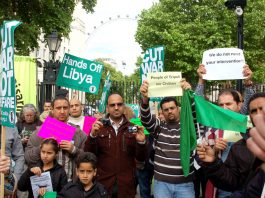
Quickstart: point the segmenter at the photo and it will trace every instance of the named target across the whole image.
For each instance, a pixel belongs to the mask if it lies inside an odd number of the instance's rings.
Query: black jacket
[[[220,159],[213,161],[215,162],[210,163],[198,162],[202,167],[205,174],[207,178],[211,180],[215,187],[227,191],[235,191],[242,190],[243,187],[245,187],[251,177],[253,177],[256,167],[253,166],[255,158],[253,154],[247,148],[245,139],[241,139],[232,146],[228,156],[224,164]]]
[[[45,171],[45,172],[50,171],[51,178],[52,182],[53,191],[59,192],[63,187],[63,186],[67,184],[67,178],[66,173],[63,167],[55,161],[54,163],[54,167],[50,169]],[[33,198],[33,194],[31,186],[30,177],[35,175],[30,171],[29,167],[22,175],[18,183],[18,189],[21,191],[28,191],[29,193],[29,198]],[[40,166],[43,167],[43,165]]]
[[[82,184],[78,179],[76,182],[70,182],[62,189],[60,193],[58,193],[57,198],[74,198],[72,197],[81,198],[108,198],[108,196],[107,192],[104,188],[100,183],[94,182],[93,186],[92,187],[89,191],[85,191]]]

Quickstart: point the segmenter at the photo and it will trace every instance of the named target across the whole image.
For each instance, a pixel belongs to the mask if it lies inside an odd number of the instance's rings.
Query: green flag
[[[181,163],[183,170],[184,176],[187,176],[189,174],[190,160],[190,156],[196,146],[196,133],[191,108],[192,100],[194,97],[197,122],[205,126],[225,130],[238,131],[242,132],[246,132],[247,126],[247,116],[239,114],[230,110],[224,109],[207,101],[201,96],[194,95],[194,92],[190,90],[185,90],[183,96],[181,104],[181,113],[180,118],[181,128],[180,147]]]
[[[207,101],[201,96],[195,95],[194,98],[195,102],[196,112],[197,121],[202,125],[214,128],[225,130],[237,131],[240,132],[245,133],[247,128],[247,116],[220,107],[214,104]]]
[[[191,106],[192,102],[191,101],[193,93],[192,91],[184,91],[182,100],[181,101],[180,128],[181,126],[180,145],[180,153],[181,163],[183,170],[184,176],[188,176],[189,172],[190,165],[190,161],[191,151],[192,153],[196,146],[196,133],[193,119]]]

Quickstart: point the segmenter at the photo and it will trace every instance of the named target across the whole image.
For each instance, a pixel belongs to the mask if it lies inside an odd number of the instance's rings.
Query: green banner
[[[14,31],[17,26],[21,24],[21,22],[13,20],[14,21],[4,21],[0,29],[1,35],[1,39],[2,43],[1,48],[0,71],[0,79],[1,83],[0,88],[0,99],[1,119],[1,123],[3,126],[14,127],[15,125],[16,99],[15,92],[15,88],[14,65]]]
[[[101,99],[99,107],[99,112],[104,113],[105,113],[106,108],[106,104],[110,89],[111,86],[110,73],[108,72],[104,85]]]
[[[163,46],[156,46],[158,47],[148,48],[146,51],[142,62],[140,66],[140,78],[141,85],[143,81],[147,79],[147,73],[163,72],[164,70],[164,57],[165,55]],[[149,99],[152,101],[156,101],[160,102],[162,98],[158,97],[154,97]]]
[[[104,67],[103,64],[95,62],[85,59],[74,56],[66,53],[61,64],[59,72],[56,83],[57,86],[61,86],[70,88],[86,92],[93,94],[98,94],[99,86],[102,72]]]
[[[36,107],[36,99],[37,95],[36,86],[37,70],[35,58],[26,56],[15,56],[14,63],[15,69],[16,89],[16,112],[20,112],[23,106],[26,104],[30,103],[35,105]]]

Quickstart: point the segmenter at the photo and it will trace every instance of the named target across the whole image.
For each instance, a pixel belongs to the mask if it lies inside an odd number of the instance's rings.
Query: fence
[[[113,81],[111,86],[110,93],[117,93],[121,95],[124,99],[125,103],[130,104],[139,104],[140,98],[140,87],[139,83],[133,82],[127,82]],[[93,115],[94,112],[98,110],[102,92],[103,88],[103,83],[101,83],[101,85],[100,90],[98,95],[88,94],[86,94],[86,101],[84,105],[84,111],[85,115]],[[223,84],[216,84],[214,85],[206,86],[205,90],[205,94],[208,100],[215,103],[217,102],[219,92],[224,89],[227,88],[231,87],[231,85],[228,86]],[[54,93],[56,88],[54,85],[46,86],[42,83],[38,85],[38,106],[41,111],[48,92],[52,92],[51,96],[54,97]],[[256,92],[265,92],[265,84],[257,84],[253,86],[253,88]],[[75,90],[71,90],[71,92],[75,92]],[[194,90],[196,85],[194,85]],[[68,95],[72,95],[71,93]],[[232,88],[234,88],[233,85]]]

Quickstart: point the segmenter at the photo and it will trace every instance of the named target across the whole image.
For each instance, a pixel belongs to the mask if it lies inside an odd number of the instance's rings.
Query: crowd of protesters
[[[236,142],[228,142],[223,136],[223,130],[200,125],[196,121],[196,114],[194,104],[191,105],[194,114],[194,125],[197,131],[198,140],[197,147],[190,155],[190,164],[188,176],[184,176],[181,160],[180,151],[181,137],[180,112],[181,108],[175,97],[166,97],[161,100],[158,115],[151,114],[148,93],[149,83],[145,80],[140,88],[141,97],[140,106],[140,116],[141,126],[133,124],[130,120],[136,117],[131,109],[125,105],[126,101],[118,93],[111,93],[108,97],[106,107],[106,114],[95,113],[93,124],[88,124],[88,118],[82,114],[83,106],[78,98],[68,99],[65,92],[56,96],[53,100],[44,102],[44,110],[40,116],[35,106],[31,104],[24,105],[18,117],[15,129],[6,127],[6,146],[5,155],[0,155],[0,172],[5,174],[5,197],[35,197],[30,178],[35,175],[39,177],[42,173],[50,172],[53,191],[57,192],[57,197],[89,197],[134,198],[137,193],[137,183],[141,198],[194,198],[206,197],[210,198],[239,197],[260,197],[265,191],[265,99],[265,92],[255,93],[252,87],[252,72],[247,64],[242,71],[245,77],[243,98],[239,92],[229,89],[220,92],[217,103],[222,108],[239,113],[249,115],[253,126]],[[76,128],[72,141],[64,140],[58,142],[52,137],[45,139],[38,136],[41,127],[47,116]],[[199,79],[195,93],[203,96],[205,83],[201,76],[207,72],[204,65],[200,65],[197,71]],[[37,196],[44,196],[48,190],[45,186],[40,186],[37,192]],[[191,85],[183,79],[180,84],[183,90],[191,89]],[[148,135],[143,132],[147,129]],[[26,192],[26,194],[16,192]]]

